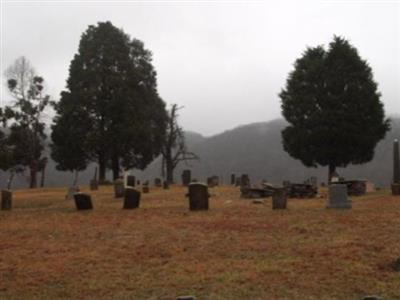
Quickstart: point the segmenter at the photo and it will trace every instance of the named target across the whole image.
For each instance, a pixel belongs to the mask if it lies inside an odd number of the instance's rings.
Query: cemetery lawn
[[[325,208],[326,199],[289,199],[287,210],[272,211],[270,198],[263,204],[252,204],[252,200],[239,199],[239,189],[232,187],[218,187],[211,189],[210,210],[206,212],[189,212],[185,188],[175,187],[166,191],[151,186],[150,193],[142,195],[141,206],[138,210],[122,210],[122,200],[113,198],[112,186],[101,186],[99,191],[92,192],[94,211],[76,212],[73,202],[64,199],[66,188],[23,190],[14,192],[13,211],[0,211],[0,299],[174,299],[180,295],[195,295],[198,299],[361,299],[366,295],[377,294],[386,299],[400,299],[400,272],[394,272],[393,263],[400,255],[400,198],[391,196],[387,190],[380,191],[360,197],[353,197],[353,210],[331,210]]]

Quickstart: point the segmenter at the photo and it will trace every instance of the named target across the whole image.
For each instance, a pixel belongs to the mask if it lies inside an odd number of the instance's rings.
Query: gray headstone
[[[352,207],[351,200],[348,199],[347,189],[347,185],[345,184],[330,184],[329,187],[329,192],[328,203],[327,208],[341,208],[348,209]]]
[[[1,193],[1,210],[11,210],[12,206],[12,191],[8,190],[2,190]]]
[[[189,199],[189,206],[190,210],[208,210],[209,206],[209,198],[210,196],[208,192],[208,186],[202,183],[190,183],[188,187],[189,189],[188,195]]]
[[[77,210],[89,210],[93,209],[92,201],[91,200],[91,196],[87,194],[81,193],[75,193],[74,195],[75,203]]]
[[[140,200],[141,194],[140,192],[131,187],[126,187],[124,193],[124,203],[123,208],[126,209],[131,209],[138,208],[140,204]]]
[[[116,179],[114,182],[114,190],[115,198],[122,198],[124,195],[124,181],[121,179]]]
[[[286,209],[287,205],[287,192],[285,188],[275,188],[272,195],[272,209]]]

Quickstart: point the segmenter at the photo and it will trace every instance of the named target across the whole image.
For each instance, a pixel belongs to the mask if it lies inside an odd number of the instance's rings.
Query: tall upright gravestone
[[[183,170],[182,175],[182,185],[184,186],[188,186],[190,184],[191,180],[191,171],[187,169],[185,170]]]
[[[2,190],[1,193],[1,210],[11,210],[12,206],[12,191],[8,190]]]
[[[393,181],[391,187],[393,196],[394,195],[400,195],[400,159],[399,146],[399,142],[396,138],[394,141],[393,152]]]
[[[188,186],[189,190],[187,195],[189,198],[189,208],[191,211],[200,210],[208,210],[209,208],[209,198],[210,196],[208,192],[208,186],[202,183],[196,183],[198,182],[194,183],[190,183]]]
[[[350,209],[352,206],[351,200],[348,199],[347,186],[346,184],[330,184],[329,187],[328,203],[327,208],[333,208]]]
[[[283,188],[275,188],[272,195],[272,209],[286,209],[287,205],[287,192],[286,188],[282,187]]]
[[[124,203],[123,208],[126,209],[133,209],[138,208],[140,204],[140,200],[141,194],[140,192],[131,187],[126,187],[124,193]]]

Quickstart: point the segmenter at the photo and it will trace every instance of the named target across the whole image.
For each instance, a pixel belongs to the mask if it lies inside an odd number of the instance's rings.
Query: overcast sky
[[[147,49],[153,51],[153,63],[158,74],[159,95],[169,104],[176,103],[185,107],[180,113],[180,121],[184,129],[210,135],[247,123],[267,121],[281,116],[279,93],[283,86],[296,58],[300,57],[306,46],[327,45],[335,34],[347,38],[359,51],[360,55],[370,63],[380,90],[387,114],[400,114],[400,1],[275,1],[181,2],[81,1],[1,1],[1,74],[17,58],[22,55],[27,57],[40,75],[47,81],[48,92],[53,99],[59,99],[59,93],[65,86],[70,62],[77,50],[81,34],[92,24],[108,20],[130,35],[143,41]],[[2,102],[9,97],[4,87],[4,77],[2,77]]]

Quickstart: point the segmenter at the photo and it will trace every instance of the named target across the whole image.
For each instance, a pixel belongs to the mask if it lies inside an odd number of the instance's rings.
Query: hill
[[[327,180],[327,168],[306,168],[299,161],[292,158],[284,151],[281,142],[281,131],[287,124],[284,120],[279,119],[268,122],[255,123],[238,127],[210,137],[206,137],[194,132],[186,132],[186,138],[189,149],[199,155],[201,161],[178,165],[174,175],[176,182],[180,182],[180,175],[183,169],[188,168],[192,170],[193,177],[203,181],[209,176],[218,174],[227,184],[230,174],[234,173],[238,174],[245,173],[249,174],[251,179],[254,183],[263,179],[277,183],[287,180],[294,182],[301,182],[311,176],[316,176],[320,182]],[[347,178],[362,178],[371,180],[380,186],[387,186],[391,183],[392,171],[392,143],[395,138],[400,138],[400,117],[392,117],[392,129],[376,148],[374,159],[365,165],[351,166],[344,169],[338,169],[339,174]],[[54,162],[50,160],[46,173],[46,186],[64,186],[72,183],[72,173],[56,171]],[[161,160],[158,158],[143,171],[132,171],[143,180],[160,177]],[[93,176],[94,172],[94,163],[79,175],[79,184],[86,185]],[[20,175],[16,180],[14,187],[27,187],[27,178]],[[5,174],[0,174],[0,178],[4,186],[6,178]]]

